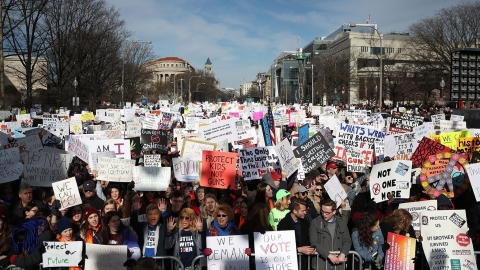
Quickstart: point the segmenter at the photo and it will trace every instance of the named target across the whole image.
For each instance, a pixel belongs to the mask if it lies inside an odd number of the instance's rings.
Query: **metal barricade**
[[[14,265],[9,265],[9,266],[3,269],[4,270],[23,270],[25,269]],[[39,270],[42,270],[43,268],[43,263],[40,263],[39,266]]]
[[[192,269],[197,269],[201,269],[202,265],[202,259],[206,257],[204,255],[200,255],[196,257],[195,257],[192,262],[191,267],[192,265]],[[196,266],[197,262],[198,264],[198,268]]]
[[[174,267],[174,265],[171,265],[171,269],[179,270],[177,269],[185,270],[185,268],[183,264],[180,260],[181,259],[171,256],[153,256],[155,257],[151,257],[157,262],[159,260],[161,260],[161,269],[164,270],[165,268],[165,260],[170,260],[171,263],[176,263],[178,264],[178,268]],[[158,266],[158,263],[157,264]],[[193,266],[193,263],[192,264]]]

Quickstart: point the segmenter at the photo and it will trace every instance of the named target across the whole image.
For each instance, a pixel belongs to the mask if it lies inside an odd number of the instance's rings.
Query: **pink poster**
[[[253,115],[253,120],[256,121],[261,120],[263,117],[263,112],[261,111],[259,112],[254,112]]]
[[[411,238],[407,236],[396,234],[389,232],[387,237],[387,241],[390,247],[386,252],[384,270],[413,270],[415,265],[412,259],[415,258],[416,240],[415,238]]]

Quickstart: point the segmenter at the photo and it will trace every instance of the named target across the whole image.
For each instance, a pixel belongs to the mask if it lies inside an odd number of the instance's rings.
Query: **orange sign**
[[[202,163],[201,182],[201,186],[208,187],[223,189],[227,189],[230,185],[231,190],[235,188],[235,175],[236,171],[237,155],[236,153],[213,151],[210,151],[202,150]]]

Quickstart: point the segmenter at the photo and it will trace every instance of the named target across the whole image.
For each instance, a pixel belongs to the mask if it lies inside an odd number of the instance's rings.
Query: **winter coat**
[[[148,222],[138,222],[138,211],[136,210],[132,212],[130,219],[130,224],[133,229],[138,235],[138,243],[143,255],[145,251],[146,238],[148,233]],[[166,226],[162,226],[161,219],[156,226],[157,227],[156,236],[158,239],[155,249],[156,249],[155,256],[167,256],[166,252],[164,242],[165,244]]]
[[[315,247],[317,252],[319,255],[319,262],[317,263],[315,257],[312,261],[312,267],[317,270],[322,269],[326,269],[326,263],[328,255],[330,255],[330,251],[339,251],[346,256],[348,255],[352,244],[348,229],[347,224],[340,216],[336,216],[335,229],[335,235],[331,235],[329,230],[327,227],[327,222],[320,216],[313,220],[310,224],[309,230],[310,234],[311,246]]]
[[[360,241],[358,231],[354,231],[351,236],[354,248],[355,251],[359,253],[363,260],[367,262],[371,262],[372,260],[372,255],[376,252],[378,257],[384,257],[384,253],[382,247],[384,240],[382,232],[380,228],[377,231],[372,233],[373,238],[374,242],[372,246],[371,247],[367,247],[361,244]]]
[[[169,249],[173,247],[174,247],[173,251],[173,256],[177,258],[180,258],[180,244],[179,246],[180,240],[180,230],[176,227],[171,233],[171,234],[166,236],[165,245],[165,249]],[[200,232],[196,231],[194,231],[195,232],[192,232],[194,241],[196,246],[196,256],[198,256],[202,255],[202,250],[201,252],[202,244],[202,237]],[[177,265],[175,269],[181,268]],[[185,265],[185,267],[189,267],[189,265]]]
[[[13,265],[26,269],[24,270],[37,270],[40,263],[42,263],[42,254],[41,249],[44,241],[52,241],[55,239],[55,235],[51,230],[47,229],[42,232],[39,236],[39,245],[36,247],[34,252],[30,254],[17,256],[15,253],[13,247],[8,257],[10,261]],[[9,241],[13,241],[13,239],[9,237]]]

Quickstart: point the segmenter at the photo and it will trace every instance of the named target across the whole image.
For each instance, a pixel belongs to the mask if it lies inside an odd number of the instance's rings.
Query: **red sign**
[[[208,187],[223,189],[227,189],[230,185],[231,190],[235,188],[235,180],[237,157],[237,153],[222,152],[216,151],[210,151],[202,150],[202,163],[201,182],[201,186]]]
[[[464,233],[461,233],[457,235],[456,240],[459,245],[465,247],[469,245],[470,243],[470,237]]]

